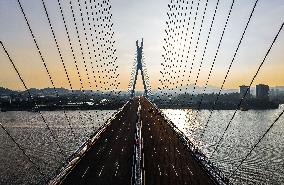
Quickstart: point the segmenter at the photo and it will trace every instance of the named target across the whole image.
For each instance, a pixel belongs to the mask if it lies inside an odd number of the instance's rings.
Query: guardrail
[[[216,165],[212,162],[193,144],[179,128],[164,114],[155,104],[148,100],[158,111],[158,113],[162,116],[163,116],[167,123],[175,132],[175,133],[179,138],[184,145],[190,150],[197,161],[203,168],[206,171],[211,175],[212,179],[216,181],[220,184],[222,185],[226,185],[229,184],[229,180],[225,175],[220,169],[216,167]]]

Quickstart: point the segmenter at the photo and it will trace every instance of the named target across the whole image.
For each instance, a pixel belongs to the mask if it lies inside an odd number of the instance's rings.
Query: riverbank
[[[246,101],[238,108],[238,102],[219,102],[214,105],[214,102],[205,102],[200,104],[200,102],[192,103],[188,104],[182,103],[163,102],[163,103],[154,101],[159,108],[164,109],[186,109],[217,110],[233,110],[238,109],[243,111],[248,110],[262,110],[279,109],[279,103],[272,102],[268,101],[254,100],[252,101]],[[8,104],[0,106],[0,110],[3,112],[10,111],[34,111],[32,112],[41,111],[51,111],[70,110],[74,111],[75,110],[116,110],[123,106],[124,102],[118,102],[114,103],[94,105],[84,104],[79,104],[73,103],[75,104],[59,105],[54,104],[48,105],[41,105],[35,106],[31,103],[21,104]]]

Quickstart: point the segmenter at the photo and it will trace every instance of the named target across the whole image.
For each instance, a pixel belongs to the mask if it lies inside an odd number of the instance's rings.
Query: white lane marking
[[[90,167],[88,166],[81,177],[82,177],[83,179],[86,174]]]
[[[187,165],[187,168],[191,174],[192,176],[193,174],[193,173]]]
[[[102,167],[98,175],[100,176],[98,177],[100,177],[104,168],[104,166],[102,166]]]
[[[180,155],[181,155],[180,151],[176,148],[177,153]]]
[[[117,174],[119,166],[118,161],[115,162],[116,170],[114,175],[117,176]]]
[[[172,165],[174,171],[176,175],[177,176],[178,176],[177,171],[175,169],[174,165]]]
[[[162,175],[159,164],[157,165],[158,167],[160,177]]]

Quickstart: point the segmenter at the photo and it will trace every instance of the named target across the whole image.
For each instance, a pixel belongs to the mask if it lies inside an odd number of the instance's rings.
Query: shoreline
[[[64,111],[62,110],[71,111],[77,111],[98,110],[117,110],[121,107],[115,106],[104,106],[100,107],[86,106],[39,106],[38,108],[30,107],[21,108],[15,107],[0,107],[0,112],[20,111],[34,112],[43,111]],[[237,106],[223,107],[218,107],[213,109],[210,107],[202,107],[198,109],[198,107],[194,106],[185,106],[187,105],[181,106],[173,106],[163,105],[159,105],[157,106],[161,109],[183,109],[202,110],[236,110]],[[279,104],[276,106],[272,106],[264,108],[264,107],[241,107],[237,110],[245,111],[252,110],[274,110],[279,108]]]

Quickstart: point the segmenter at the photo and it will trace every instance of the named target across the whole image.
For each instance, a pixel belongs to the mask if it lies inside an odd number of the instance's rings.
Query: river
[[[44,123],[38,112],[0,112],[0,122],[11,134],[32,159],[49,178],[57,174],[61,167],[64,156],[61,155],[58,145],[67,155],[71,155],[84,141],[89,135],[106,121],[116,111],[66,111],[68,121],[62,111],[43,111],[42,114],[47,123]],[[253,145],[269,126],[284,108],[282,104],[279,109],[273,110],[258,111],[254,110],[244,111],[239,111],[236,115],[224,137],[224,141],[219,149],[210,159],[228,176],[235,168]],[[236,173],[231,180],[236,184],[284,184],[284,117],[282,117]],[[202,151],[205,155],[210,156],[212,151],[212,147],[220,137],[232,115],[233,111],[224,110],[214,111],[207,127],[205,127],[209,114],[209,110],[203,110],[197,113],[196,110],[184,109],[165,109],[164,112],[170,120],[178,126]],[[36,167],[27,161],[27,159],[5,133],[3,129],[0,129],[0,184],[42,184],[43,180]],[[70,124],[75,134],[75,138],[72,134],[69,124]],[[56,140],[52,139],[51,133],[56,136]],[[203,131],[205,136],[200,137]],[[46,124],[51,128],[47,129]]]

